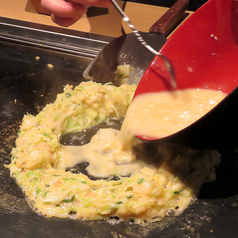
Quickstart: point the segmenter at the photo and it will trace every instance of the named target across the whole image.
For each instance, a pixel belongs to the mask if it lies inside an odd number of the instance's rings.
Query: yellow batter
[[[46,106],[37,116],[25,115],[15,147],[12,151],[12,160],[9,167],[11,174],[25,193],[28,200],[33,207],[35,211],[49,217],[56,217],[92,220],[103,219],[117,216],[122,220],[132,220],[137,223],[158,221],[171,212],[178,214],[184,210],[193,200],[198,192],[201,185],[209,179],[214,180],[214,166],[219,164],[219,154],[215,151],[198,151],[167,144],[158,145],[155,149],[155,153],[148,155],[146,146],[136,142],[133,136],[128,136],[130,143],[121,147],[119,142],[113,144],[121,148],[104,152],[108,155],[118,150],[130,152],[123,157],[113,156],[111,166],[105,173],[97,172],[98,167],[102,168],[109,166],[103,161],[96,162],[96,172],[92,169],[91,173],[100,176],[116,174],[125,174],[132,173],[127,177],[121,177],[116,181],[103,179],[94,181],[82,174],[75,174],[65,171],[65,167],[69,167],[76,163],[74,150],[61,145],[59,141],[62,135],[69,132],[80,131],[112,118],[119,118],[124,117],[132,99],[136,86],[124,85],[117,87],[89,82],[84,82],[76,87],[66,86],[63,93],[58,95],[55,102]],[[93,158],[95,150],[87,159],[87,146],[83,156],[86,161],[91,155],[90,162]],[[101,131],[98,136],[105,139],[109,138],[108,144],[111,139]],[[117,137],[118,132],[112,131],[112,138]],[[152,158],[156,159],[156,163],[147,162]],[[118,165],[125,168],[118,171]],[[133,151],[129,150],[133,144]],[[103,151],[98,151],[101,156]]]
[[[165,91],[164,92],[143,94],[136,97],[128,110],[126,118],[128,122],[133,134],[139,135],[143,135],[154,138],[162,138],[168,136],[181,130],[188,126],[200,118],[218,104],[221,100],[225,98],[226,94],[220,91],[205,89],[185,89],[183,90],[178,90],[169,92]]]

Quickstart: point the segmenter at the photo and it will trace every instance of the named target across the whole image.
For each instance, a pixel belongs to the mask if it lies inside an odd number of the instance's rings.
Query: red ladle
[[[180,131],[167,137],[161,138],[158,141],[165,141],[195,148],[202,149],[215,149],[227,147],[233,147],[238,145],[238,47],[237,43],[238,39],[238,2],[234,0],[210,0],[200,8],[187,19],[173,34],[159,52],[170,59],[175,71],[177,86],[175,90],[191,88],[204,88],[221,90],[229,95],[213,109],[197,121]],[[159,58],[155,57],[143,76],[135,93],[135,97],[144,93],[172,90],[170,82],[167,76],[162,74],[163,69]],[[140,136],[142,140],[155,140]]]

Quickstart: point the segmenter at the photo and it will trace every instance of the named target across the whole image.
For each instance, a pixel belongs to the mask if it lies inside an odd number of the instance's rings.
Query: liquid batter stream
[[[136,159],[132,151],[132,147],[135,143],[135,135],[145,135],[154,138],[161,138],[179,131],[193,123],[209,111],[221,101],[227,95],[219,91],[204,89],[188,89],[169,92],[150,93],[141,95],[135,98],[129,108],[120,131],[109,129],[102,129],[94,136],[89,144],[77,147],[67,146],[62,147],[62,168],[73,167],[76,163],[89,162],[89,165],[87,169],[88,173],[94,176],[101,177],[106,177],[112,175],[127,175],[140,170],[147,164]]]

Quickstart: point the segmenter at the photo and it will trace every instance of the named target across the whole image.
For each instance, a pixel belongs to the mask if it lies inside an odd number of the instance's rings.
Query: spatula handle
[[[159,19],[150,27],[149,31],[155,33],[160,33],[164,35],[166,37],[170,30],[175,24],[179,19],[183,13],[184,13],[187,8],[189,4],[189,0],[179,0],[168,10],[167,10],[165,14]]]

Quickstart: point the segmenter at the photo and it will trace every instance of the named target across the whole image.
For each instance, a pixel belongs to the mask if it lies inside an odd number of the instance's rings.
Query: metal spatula
[[[165,66],[168,71],[170,78],[171,81],[170,82],[173,87],[176,87],[175,75],[173,69],[173,68],[168,58],[164,55],[160,53],[151,46],[144,40],[142,36],[130,21],[128,16],[125,13],[120,7],[115,0],[111,0],[111,1],[120,14],[122,15],[123,19],[128,25],[137,38],[137,40],[151,52],[155,55],[160,56],[163,61],[165,65]]]
[[[131,76],[127,83],[131,84],[134,83],[138,83],[138,78],[142,77],[146,69],[158,51],[166,41],[166,36],[171,28],[176,23],[187,8],[189,1],[187,0],[178,0],[150,29],[150,33],[139,32],[135,31],[134,33],[125,34],[120,37],[113,40],[104,48],[90,65],[86,69],[83,74],[85,78],[101,83],[112,82],[116,84],[114,80],[116,75],[116,70],[118,65],[129,64],[133,69]],[[172,69],[169,62],[165,56],[162,56],[166,67],[168,67],[172,81],[174,81],[174,77]],[[126,21],[128,18],[114,0],[112,0],[113,3]]]

